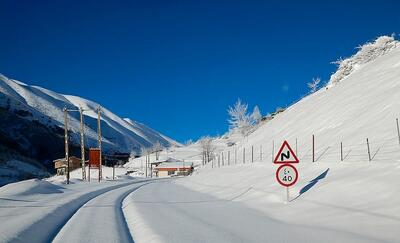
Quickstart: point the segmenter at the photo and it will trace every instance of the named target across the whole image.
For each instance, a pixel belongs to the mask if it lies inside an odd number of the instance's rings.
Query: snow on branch
[[[255,126],[255,125],[259,124],[262,118],[262,115],[258,107],[259,106],[255,106],[252,113],[250,115],[248,112],[248,106],[246,103],[242,103],[241,99],[238,99],[234,106],[228,108],[228,113],[230,117],[228,120],[230,127],[231,130],[237,130],[245,136],[248,135]]]
[[[310,89],[310,93],[313,93],[317,91],[318,89],[319,84],[321,80],[320,78],[313,78],[312,82],[308,83],[307,84],[307,85]]]

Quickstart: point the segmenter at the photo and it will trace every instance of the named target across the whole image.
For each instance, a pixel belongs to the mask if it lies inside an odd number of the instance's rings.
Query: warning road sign
[[[275,164],[297,163],[299,163],[299,160],[296,155],[291,148],[287,141],[284,141],[275,158],[274,161]]]
[[[297,182],[298,178],[298,172],[296,168],[293,165],[289,164],[283,164],[285,165],[281,165],[276,172],[276,178],[277,180],[282,186],[289,187],[293,185]]]

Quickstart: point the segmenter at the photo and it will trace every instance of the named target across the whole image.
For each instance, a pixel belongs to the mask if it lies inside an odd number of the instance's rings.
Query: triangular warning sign
[[[284,141],[275,158],[274,161],[275,164],[290,163],[299,163],[299,160],[296,155],[291,148],[287,141]]]

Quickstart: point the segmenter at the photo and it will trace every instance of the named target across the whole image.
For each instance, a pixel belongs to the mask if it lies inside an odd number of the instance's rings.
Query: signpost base
[[[287,198],[286,196],[286,202],[289,203],[289,198],[290,200],[289,195],[289,187],[286,187],[286,194]]]

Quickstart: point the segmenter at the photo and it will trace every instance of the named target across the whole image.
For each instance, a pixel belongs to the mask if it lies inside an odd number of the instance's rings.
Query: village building
[[[181,176],[185,176],[190,175],[193,171],[193,163],[191,162],[186,162],[182,160],[178,160],[171,158],[167,158],[169,159],[155,161],[151,164],[155,165],[154,172],[157,178],[158,177],[164,177]]]
[[[65,158],[61,158],[53,161],[54,162],[54,166],[57,172],[57,175],[65,175],[67,171],[67,163]],[[70,156],[72,157],[69,157],[70,164],[69,165],[70,171],[74,170],[78,168],[81,168],[81,159],[74,156]]]

